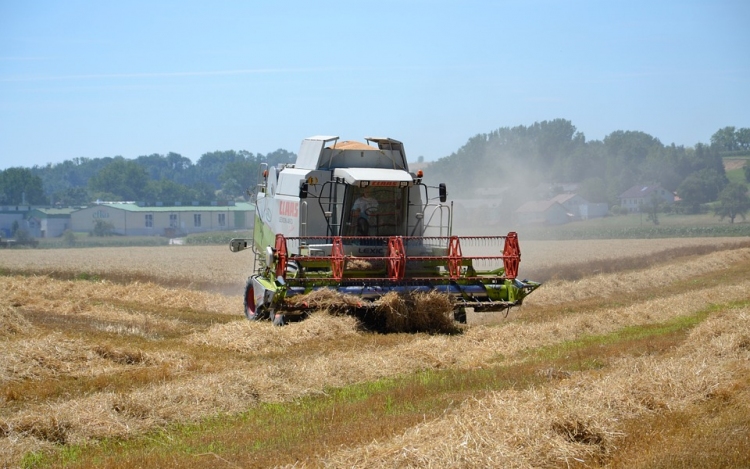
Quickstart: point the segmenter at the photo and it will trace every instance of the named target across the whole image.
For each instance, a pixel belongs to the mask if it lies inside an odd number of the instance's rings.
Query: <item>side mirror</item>
[[[300,186],[299,197],[301,199],[306,199],[308,195],[308,184],[307,182],[303,182]]]
[[[447,191],[445,183],[440,183],[439,186],[439,199],[441,203],[445,203],[447,199]]]

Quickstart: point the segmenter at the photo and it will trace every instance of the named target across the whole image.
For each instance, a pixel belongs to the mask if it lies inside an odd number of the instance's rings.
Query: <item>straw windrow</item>
[[[0,461],[14,467],[27,451],[46,450],[113,437],[130,438],[176,423],[193,422],[220,414],[235,415],[261,403],[285,403],[304,396],[323,395],[333,388],[412,374],[421,370],[475,370],[496,366],[528,363],[534,351],[632,327],[650,327],[690,317],[709,317],[672,353],[613,358],[596,371],[562,373],[541,364],[534,374],[550,380],[543,386],[473,396],[445,416],[379,439],[379,444],[355,443],[310,460],[314,466],[471,466],[546,467],[584,459],[587,464],[610,456],[623,436],[622,421],[684,407],[723,394],[750,364],[748,252],[746,248],[673,261],[668,266],[648,268],[635,274],[606,274],[588,278],[586,282],[550,282],[530,296],[526,302],[545,314],[532,321],[524,320],[524,309],[516,310],[497,327],[470,327],[461,334],[446,334],[441,322],[450,306],[445,297],[428,294],[384,297],[372,313],[390,330],[429,332],[385,335],[364,332],[359,318],[346,314],[350,300],[328,292],[318,293],[318,310],[305,320],[278,329],[269,322],[247,322],[241,314],[242,298],[140,282],[121,284],[104,281],[64,281],[42,276],[0,276],[0,392]],[[580,298],[587,299],[586,308],[555,307],[557,299],[569,294],[580,286]],[[596,303],[597,294],[618,301]],[[428,315],[405,315],[405,308]]]

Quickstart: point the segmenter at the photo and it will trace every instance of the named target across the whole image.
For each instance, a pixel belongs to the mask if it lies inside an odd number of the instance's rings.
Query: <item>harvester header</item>
[[[421,171],[410,173],[402,142],[388,138],[365,138],[377,146],[325,136],[307,138],[303,142],[295,164],[276,167],[261,166],[258,176],[255,223],[252,239],[233,239],[229,246],[233,253],[249,248],[255,253],[254,274],[249,277],[245,292],[245,314],[250,319],[270,318],[280,325],[287,315],[306,313],[304,295],[324,288],[359,297],[365,309],[390,291],[400,293],[438,291],[454,298],[456,320],[465,320],[467,311],[502,311],[521,304],[525,296],[538,287],[539,283],[516,279],[521,256],[516,232],[503,236],[456,236],[452,234],[452,204],[447,204],[447,191],[444,183],[434,187],[423,184]]]

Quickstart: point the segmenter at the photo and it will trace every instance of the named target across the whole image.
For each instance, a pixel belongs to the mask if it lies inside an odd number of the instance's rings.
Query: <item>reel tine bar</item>
[[[290,258],[287,244],[289,240],[296,246],[309,245],[311,241],[318,241],[324,244],[331,243],[330,255],[318,255],[294,256],[294,260],[299,263],[305,260],[330,262],[330,278],[341,282],[345,276],[346,261],[353,257],[346,254],[345,243],[361,242],[364,238],[387,248],[384,256],[370,256],[363,259],[381,260],[385,262],[388,280],[397,281],[405,279],[407,263],[426,261],[445,261],[449,278],[455,280],[461,278],[462,268],[467,260],[479,262],[485,264],[495,261],[502,261],[504,272],[501,278],[512,279],[517,278],[520,261],[520,250],[517,233],[509,232],[507,236],[455,236],[445,237],[433,236],[429,237],[381,236],[364,237],[354,236],[314,236],[285,238],[283,234],[277,234],[275,242],[276,276],[286,279],[287,265]],[[494,246],[504,240],[502,255],[463,256],[462,242],[467,242],[469,246]],[[407,255],[407,246],[430,246],[444,251],[443,255]]]

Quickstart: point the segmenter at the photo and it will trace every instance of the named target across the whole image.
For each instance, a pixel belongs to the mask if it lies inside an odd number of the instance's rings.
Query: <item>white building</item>
[[[675,194],[658,185],[638,185],[632,187],[620,195],[621,207],[625,208],[630,212],[637,212],[641,211],[641,206],[649,204],[653,194],[659,198],[660,202],[672,205],[675,201]]]
[[[241,229],[249,229],[253,227],[255,206],[249,203],[230,203],[223,205],[218,204],[209,206],[187,205],[166,206],[160,205],[144,205],[133,203],[103,203],[75,211],[71,215],[71,230],[78,232],[91,232],[97,219],[111,223],[114,233],[134,236],[155,235],[174,236],[202,232]]]
[[[609,209],[608,204],[604,203],[592,203],[577,194],[569,193],[564,194],[560,194],[552,198],[551,201],[557,202],[564,206],[565,208],[573,217],[584,220],[592,218],[597,218],[607,216]]]

